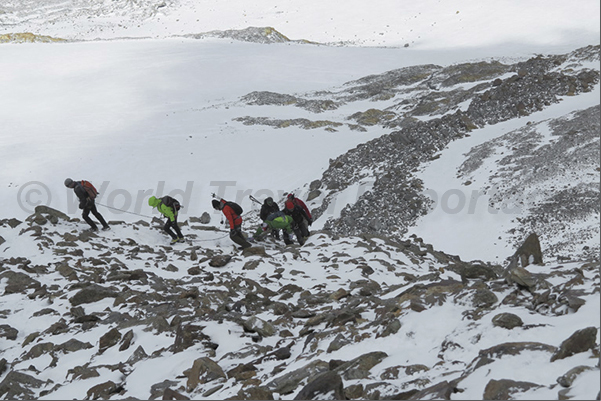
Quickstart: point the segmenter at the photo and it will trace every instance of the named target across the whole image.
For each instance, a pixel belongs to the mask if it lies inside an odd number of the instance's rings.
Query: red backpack
[[[87,193],[90,199],[95,199],[98,193],[98,192],[94,186],[89,181],[83,180],[82,179],[81,184],[82,186]]]

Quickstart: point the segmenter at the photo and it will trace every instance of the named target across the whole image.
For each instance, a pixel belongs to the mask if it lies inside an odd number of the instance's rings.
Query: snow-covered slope
[[[566,396],[592,400],[598,393],[599,262],[534,265],[505,274],[499,266],[470,264],[436,251],[417,238],[399,242],[383,237],[336,237],[316,231],[302,248],[266,240],[239,254],[217,221],[204,225],[194,218],[181,228],[191,243],[167,247],[161,221],[111,224],[111,231],[96,234],[81,232],[81,223],[53,210],[41,207],[27,221],[3,220],[0,226],[3,259],[0,271],[1,311],[0,395],[8,399],[153,399],[177,395],[197,399],[327,399],[344,395],[352,399],[483,399],[511,393],[513,399],[555,399]],[[312,380],[328,371],[328,380],[320,386]]]
[[[0,398],[77,399],[173,398],[220,399],[502,399],[591,399],[599,397],[599,1],[504,1],[486,4],[474,1],[366,2],[171,0],[7,0],[0,7],[0,206]],[[248,197],[281,199],[290,190],[308,201],[318,216],[306,245],[285,247],[270,240],[242,253],[234,249],[220,215],[210,208],[211,193],[240,202],[245,209],[243,229],[249,234],[259,226],[258,207]],[[91,180],[100,189],[99,209],[111,223],[111,232],[87,233],[72,192],[62,185],[66,177]],[[190,243],[171,247],[146,199],[165,194],[176,195],[185,206],[179,218]],[[478,192],[474,208],[418,207],[413,196],[456,196]],[[515,197],[528,203],[519,216],[502,214]],[[373,206],[395,195],[402,213]],[[542,253],[533,237],[514,255],[531,230],[538,231]],[[400,218],[402,233],[378,222]],[[502,108],[487,107],[496,95]]]

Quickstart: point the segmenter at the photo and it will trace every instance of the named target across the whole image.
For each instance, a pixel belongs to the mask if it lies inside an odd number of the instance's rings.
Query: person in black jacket
[[[273,198],[267,197],[264,201],[263,205],[261,206],[260,215],[260,219],[265,222],[268,216],[273,213],[280,211],[280,210],[276,202],[273,201]],[[279,234],[279,229],[272,229],[271,234],[274,238],[278,240],[280,239]]]
[[[102,225],[104,230],[110,230],[109,226],[103,217],[98,211],[95,204],[95,200],[90,195],[82,185],[81,181],[75,181],[70,178],[67,178],[64,183],[66,187],[74,189],[74,192],[79,200],[79,209],[83,209],[82,218],[91,226],[90,231],[98,231],[98,227],[89,216],[90,211]]]

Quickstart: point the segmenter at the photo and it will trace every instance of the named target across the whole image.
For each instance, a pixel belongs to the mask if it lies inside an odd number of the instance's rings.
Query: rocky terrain
[[[423,194],[423,184],[415,175],[419,167],[433,158],[452,141],[466,136],[482,127],[528,115],[560,101],[562,97],[588,92],[599,82],[599,46],[590,46],[565,55],[539,56],[514,64],[503,64],[497,61],[472,63],[442,67],[434,65],[415,66],[367,77],[348,83],[338,91],[314,93],[297,96],[267,92],[253,92],[240,99],[248,105],[277,105],[300,108],[320,116],[351,102],[365,101],[374,102],[374,108],[335,119],[302,119],[278,120],[267,117],[241,117],[236,120],[249,125],[260,124],[278,128],[296,125],[304,128],[333,130],[343,125],[359,131],[375,124],[392,131],[364,144],[332,160],[322,177],[306,187],[316,216],[321,216],[345,189],[370,180],[374,185],[354,203],[346,207],[339,218],[329,220],[324,228],[343,235],[398,233],[400,238],[416,220],[429,211],[430,199]],[[474,184],[473,173],[487,158],[491,158],[500,147],[508,153],[499,161],[498,172],[477,182],[483,190],[496,189],[490,206],[498,210],[516,202],[521,210],[517,227],[512,229],[515,247],[527,233],[538,232],[544,240],[544,246],[552,256],[599,256],[599,246],[590,246],[588,240],[599,236],[599,141],[600,119],[598,106],[539,125],[528,125],[471,151],[458,174],[465,178],[465,185]],[[553,185],[559,181],[569,181],[564,187]],[[549,126],[551,137],[542,134]],[[586,228],[579,227],[582,221],[588,222]],[[578,247],[574,241],[588,245]]]
[[[341,236],[328,231],[315,232],[303,247],[266,242],[232,254],[228,236],[206,216],[189,219],[181,226],[191,243],[168,247],[159,221],[133,223],[111,222],[112,231],[95,234],[82,230],[82,222],[42,205],[25,221],[10,219],[1,220],[0,292],[1,311],[0,396],[7,399],[438,399],[470,398],[501,399],[529,394],[535,398],[580,397],[599,377],[597,329],[579,315],[589,316],[599,305],[599,261],[546,264],[536,235],[530,236],[505,266],[464,262],[458,257],[438,252],[418,237],[403,241],[379,235]],[[536,371],[518,378],[505,369],[506,363],[523,363],[533,357],[538,362]]]
[[[333,89],[301,93],[278,93],[258,88],[234,101],[240,114],[227,123],[277,130],[292,127],[333,133],[343,129],[358,132],[381,130],[382,134],[331,160],[326,172],[301,188],[316,219],[326,220],[322,230],[315,230],[303,246],[281,244],[270,238],[239,252],[228,238],[228,231],[208,214],[188,217],[180,225],[189,242],[170,246],[160,220],[110,221],[111,231],[92,233],[81,220],[46,206],[38,206],[30,217],[0,219],[0,399],[600,399],[599,311],[601,290],[599,232],[600,196],[600,105],[532,124],[527,117],[566,100],[599,89],[600,46],[583,47],[567,54],[541,55],[519,61],[490,59],[445,66],[430,64],[410,66],[356,79]],[[426,238],[407,235],[409,228],[433,209],[419,172],[451,143],[480,134],[482,129],[512,120],[523,122],[519,127],[470,149],[455,172],[464,187],[488,192],[491,210],[520,209],[508,234],[514,250],[498,263],[469,260],[437,250]],[[21,0],[0,4],[0,23],[7,33],[0,35],[0,43],[53,42],[122,38],[121,33],[147,22],[158,23],[181,0],[125,0],[101,2],[46,0],[42,8],[37,1]],[[218,38],[266,44],[296,42],[270,26],[236,30],[183,32],[169,36],[190,39]],[[333,218],[328,210],[356,186],[367,189]],[[245,213],[245,232],[251,232],[260,223],[255,209]],[[288,114],[260,113],[263,106],[287,108]],[[12,26],[42,28],[33,33],[11,30]],[[208,106],[215,109],[231,107],[232,102]],[[77,32],[67,38],[53,32]]]

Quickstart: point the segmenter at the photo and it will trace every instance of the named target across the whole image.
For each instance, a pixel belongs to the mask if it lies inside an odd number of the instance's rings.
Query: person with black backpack
[[[95,187],[88,181],[83,180],[79,181],[75,181],[70,178],[64,180],[64,185],[68,188],[72,188],[79,200],[79,209],[83,210],[82,217],[90,226],[90,231],[98,231],[98,227],[89,216],[90,211],[102,225],[104,230],[108,230],[111,228],[96,208],[95,199],[98,193]]]
[[[241,216],[243,212],[242,208],[236,203],[227,201],[223,199],[219,200],[213,198],[212,203],[213,208],[222,212],[228,221],[230,226],[230,239],[239,245],[239,249],[244,249],[252,246],[246,239],[242,233],[241,228],[242,222],[242,218]]]
[[[267,197],[261,207],[260,212],[260,219],[264,222],[267,220],[268,216],[272,214],[280,211],[279,207],[272,197]],[[271,234],[275,239],[279,240],[280,238],[279,233],[280,229],[272,229]]]
[[[180,242],[185,242],[185,238],[182,234],[177,221],[178,212],[181,207],[180,203],[175,199],[169,196],[165,196],[161,198],[156,198],[155,196],[151,196],[148,202],[149,206],[156,208],[161,214],[167,218],[167,220],[163,228],[166,233],[172,238],[171,245]],[[172,227],[175,232],[175,234],[171,229]]]

